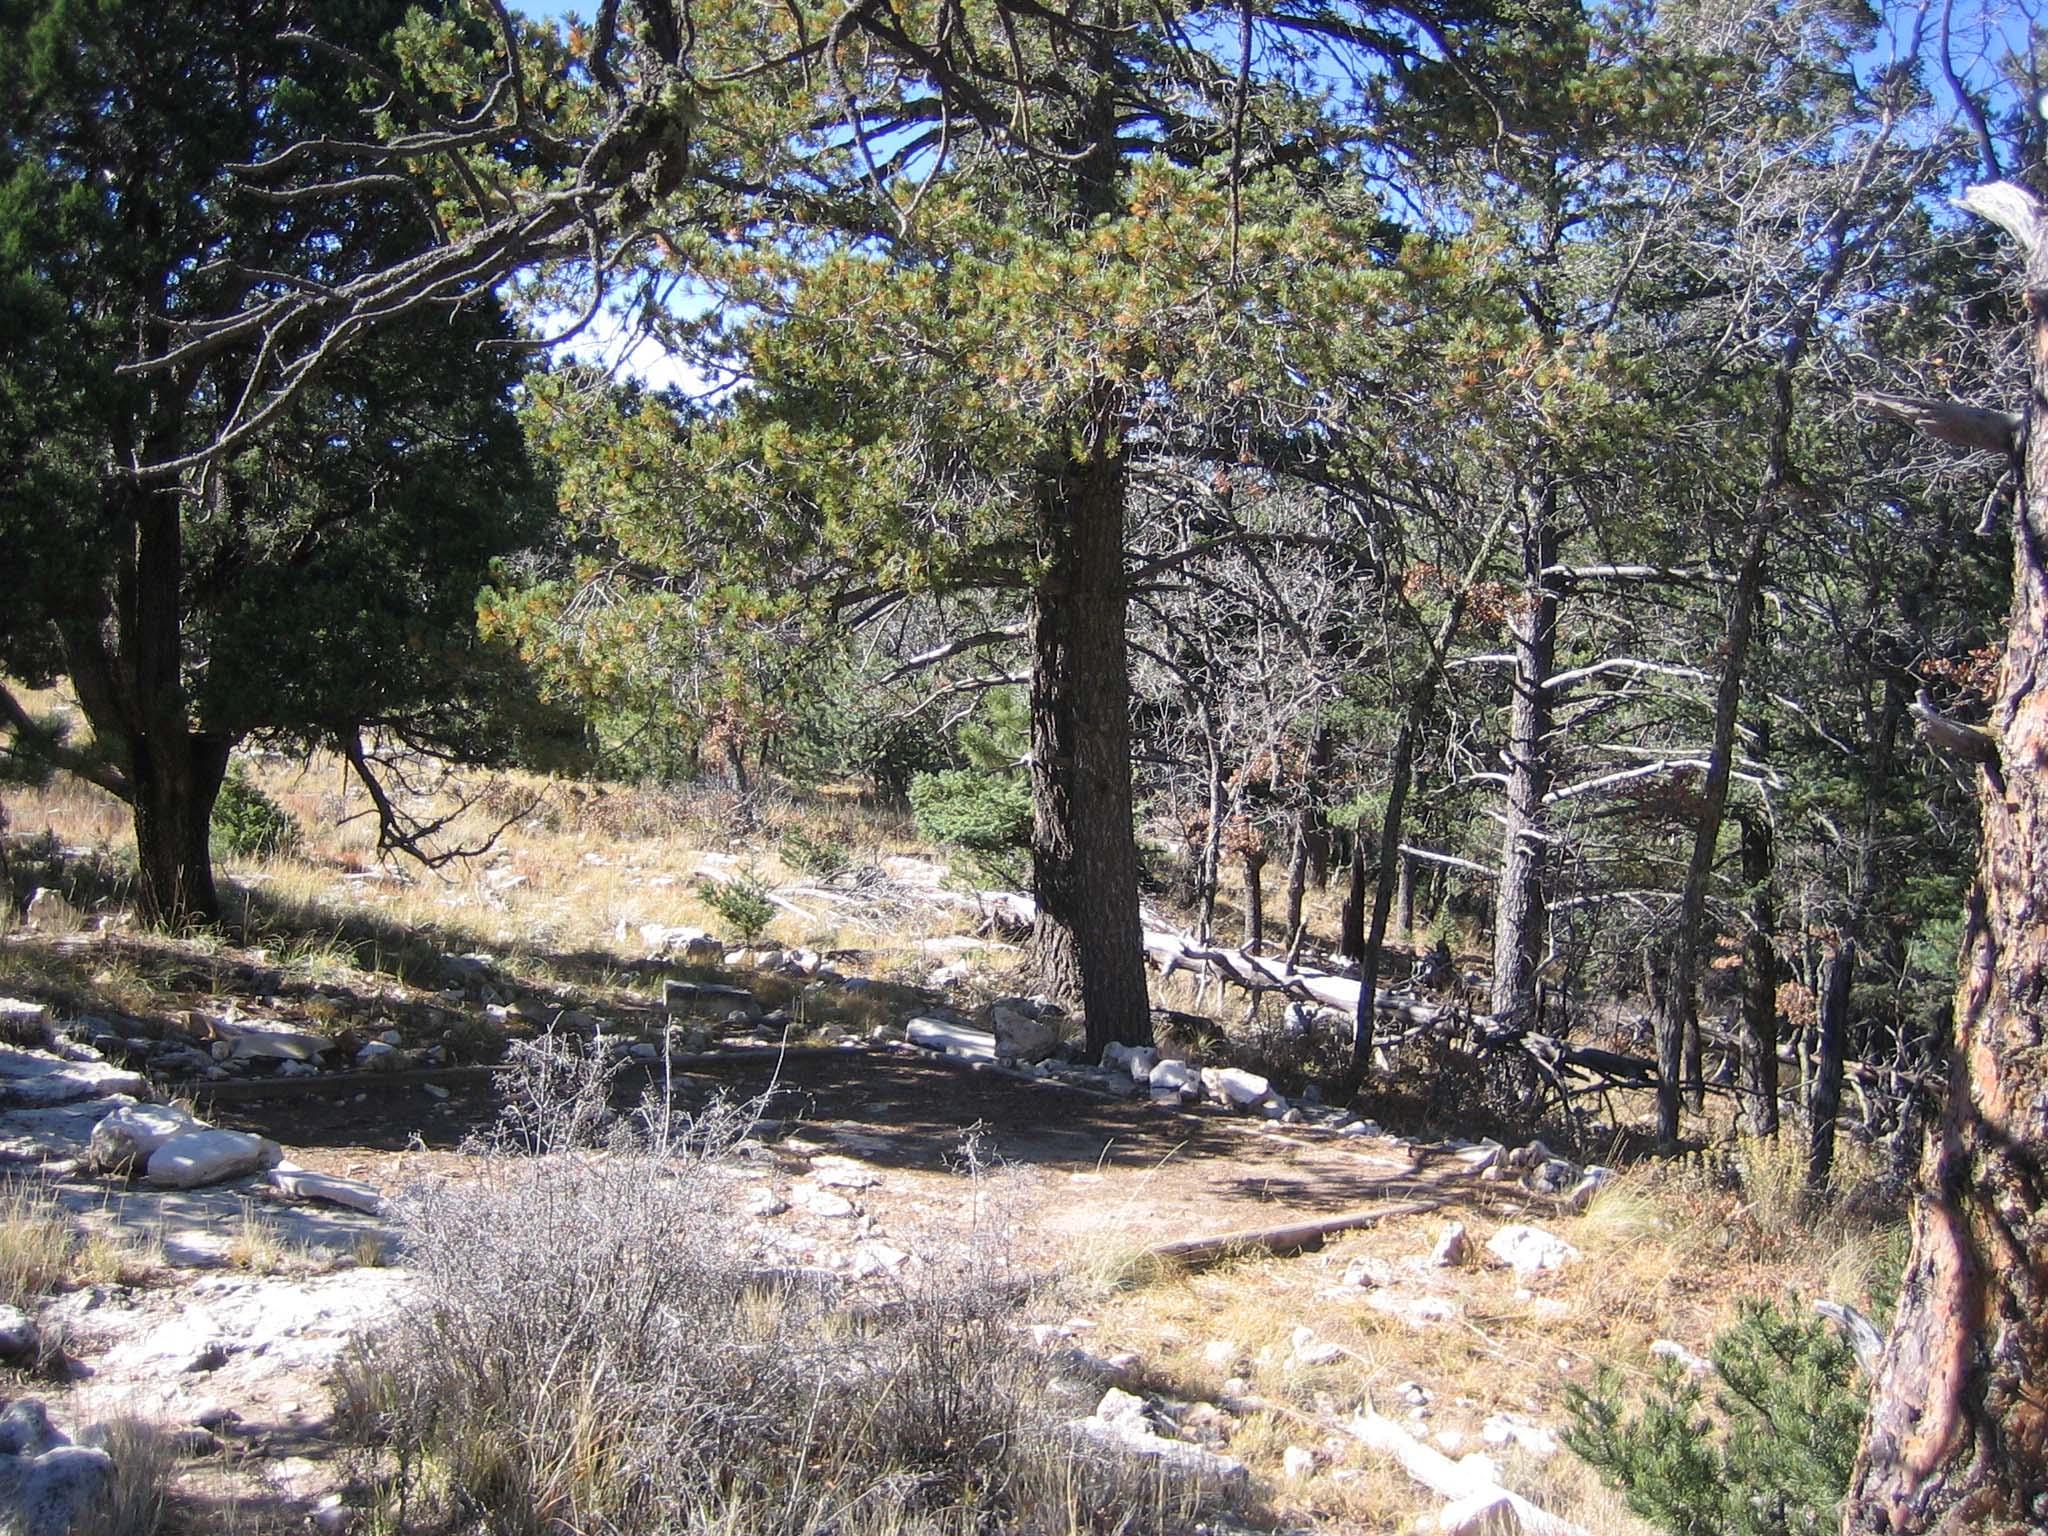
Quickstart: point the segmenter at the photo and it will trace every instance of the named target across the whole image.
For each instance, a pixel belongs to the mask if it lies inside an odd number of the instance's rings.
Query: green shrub
[[[1566,1443],[1623,1494],[1631,1510],[1673,1536],[1830,1536],[1838,1527],[1837,1510],[1849,1481],[1868,1402],[1856,1379],[1853,1353],[1824,1322],[1785,1316],[1773,1306],[1751,1304],[1710,1350],[1716,1383],[1713,1415],[1703,1410],[1703,1384],[1673,1362],[1662,1362],[1650,1388],[1632,1412],[1613,1373],[1605,1373],[1594,1389],[1567,1388]]]
[[[916,776],[908,791],[914,818],[922,837],[962,850],[985,884],[1019,889],[1027,884],[1028,861],[1022,855],[1031,842],[1032,810],[1029,786],[1020,775],[961,769]]]
[[[749,868],[727,882],[702,881],[697,888],[699,898],[733,928],[741,941],[750,942],[758,938],[775,916],[776,909],[768,894],[769,887]]]
[[[303,834],[296,820],[258,787],[239,764],[232,765],[223,783],[211,817],[211,839],[216,853],[245,858],[270,858],[296,854],[302,846]]]
[[[785,863],[800,872],[822,878],[829,878],[844,871],[851,864],[851,857],[845,846],[836,840],[813,838],[800,827],[791,827],[782,837],[779,847],[779,855]]]

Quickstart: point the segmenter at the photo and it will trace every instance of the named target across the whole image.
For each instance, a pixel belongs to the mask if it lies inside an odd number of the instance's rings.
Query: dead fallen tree
[[[1441,1207],[1442,1200],[1411,1200],[1358,1208],[1333,1215],[1262,1229],[1251,1229],[1157,1245],[1150,1250],[1151,1257],[1187,1268],[1200,1268],[1244,1254],[1259,1253],[1284,1256],[1320,1249],[1327,1238],[1338,1233],[1371,1226],[1392,1217],[1426,1214]]]

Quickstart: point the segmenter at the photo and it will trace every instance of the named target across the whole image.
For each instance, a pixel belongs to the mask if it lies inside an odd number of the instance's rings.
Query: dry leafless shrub
[[[657,1096],[628,1117],[610,1111],[611,1073],[572,1044],[543,1039],[514,1062],[514,1111],[484,1154],[485,1177],[439,1192],[410,1211],[407,1247],[422,1279],[417,1299],[342,1372],[343,1420],[396,1471],[388,1517],[397,1528],[449,1528],[521,1536],[745,1531],[751,1536],[931,1532],[1052,1532],[1186,1529],[1194,1491],[1077,1448],[1059,1424],[1089,1406],[1055,1405],[1044,1359],[1023,1345],[1016,1325],[1028,1292],[996,1245],[974,1242],[890,1293],[854,1292],[832,1271],[793,1271],[768,1264],[734,1214],[732,1165],[753,1115],[723,1104],[688,1117]]]

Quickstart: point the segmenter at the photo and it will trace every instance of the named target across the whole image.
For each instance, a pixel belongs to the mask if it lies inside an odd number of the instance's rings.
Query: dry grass
[[[117,1419],[108,1424],[100,1444],[113,1460],[112,1481],[105,1493],[72,1528],[72,1536],[156,1536],[163,1523],[178,1457],[174,1445],[160,1428],[136,1419]]]
[[[72,1251],[72,1231],[46,1190],[24,1183],[0,1184],[0,1304],[32,1308],[34,1301],[59,1286],[68,1276]]]

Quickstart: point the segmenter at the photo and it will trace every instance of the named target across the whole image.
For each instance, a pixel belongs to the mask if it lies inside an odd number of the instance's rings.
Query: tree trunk
[[[1365,824],[1362,819],[1352,833],[1347,892],[1341,909],[1338,953],[1341,958],[1353,961],[1361,960],[1365,951],[1365,897],[1367,885],[1367,840]]]
[[[1506,819],[1500,875],[1497,880],[1491,1010],[1501,1018],[1533,1019],[1545,902],[1544,878],[1549,846],[1545,836],[1544,802],[1552,784],[1549,738],[1554,721],[1553,692],[1546,682],[1553,673],[1559,601],[1556,584],[1546,573],[1556,562],[1556,489],[1549,479],[1522,487],[1518,496],[1524,578],[1522,598],[1508,621],[1515,657],[1509,743]]]
[[[1392,927],[1405,938],[1412,935],[1414,928],[1414,860],[1404,854],[1398,854],[1398,869]]]
[[[1699,793],[1701,798],[1676,926],[1666,942],[1663,985],[1654,1017],[1659,1066],[1658,1138],[1667,1145],[1679,1135],[1681,1086],[1691,1087],[1699,1076],[1697,972],[1700,943],[1706,937],[1707,893],[1719,845],[1733,763],[1739,707],[1778,493],[1784,476],[1782,448],[1776,446],[1746,544],[1726,620],[1710,747]],[[1780,422],[1790,424],[1789,374],[1781,373]],[[1695,1092],[1695,1104],[1703,1102],[1703,1091]]]
[[[1323,826],[1322,797],[1330,750],[1330,735],[1327,727],[1318,725],[1312,734],[1305,761],[1305,770],[1300,790],[1301,800],[1294,817],[1286,893],[1285,931],[1291,949],[1298,949],[1302,935],[1304,902],[1312,864],[1318,868],[1317,887],[1324,885],[1321,866],[1327,862],[1327,835]]]
[[[1824,1188],[1831,1172],[1843,1084],[1848,1011],[1855,966],[1855,939],[1845,935],[1838,949],[1822,964],[1813,1085],[1808,1107],[1809,1141],[1806,1181],[1809,1188],[1817,1191]]]
[[[210,844],[210,819],[228,764],[230,743],[223,738],[181,732],[137,740],[129,776],[134,796],[132,806],[140,876],[141,913],[146,921],[167,926],[217,921],[221,911],[213,877]]]
[[[1132,797],[1123,551],[1126,465],[1113,446],[1113,426],[1104,413],[1094,423],[1091,446],[1042,473],[1037,508],[1038,535],[1046,560],[1029,615],[1033,660],[1030,695],[1034,821],[1032,854],[1038,913],[1034,940],[1045,985],[1053,995],[1081,1005],[1091,1053],[1110,1043],[1149,1044],[1151,1025],[1143,955]]]
[[[1852,1536],[2038,1529],[2048,1518],[2048,1116],[2048,802],[2048,431],[2029,434],[2021,495],[2015,498],[2012,617],[1993,721],[2001,740],[2001,765],[1977,771],[1981,826],[1978,880],[1967,910],[1953,1038],[1947,1051],[1948,1097],[1927,1149],[1913,1220],[1912,1249],[1862,1448],[1844,1507],[1844,1530]],[[2030,330],[2029,416],[2038,423],[2048,411],[2048,225],[2030,196],[2007,186],[1998,205],[1971,200],[2019,238],[2029,257],[2025,288]]]
[[[1266,855],[1260,852],[1248,851],[1244,854],[1245,934],[1244,947],[1247,954],[1257,955],[1262,950],[1264,924],[1262,878]]]
[[[1749,888],[1749,928],[1745,941],[1739,1080],[1744,1125],[1755,1136],[1774,1136],[1779,1128],[1776,990],[1780,971],[1775,948],[1776,911],[1773,888],[1774,842],[1770,821],[1759,811],[1741,817],[1741,845],[1744,879]]]
[[[1213,711],[1205,699],[1197,704],[1203,725],[1207,759],[1207,815],[1200,860],[1198,938],[1206,946],[1212,938],[1216,903],[1221,873],[1221,844],[1225,807],[1225,771],[1222,747],[1215,726]]]

